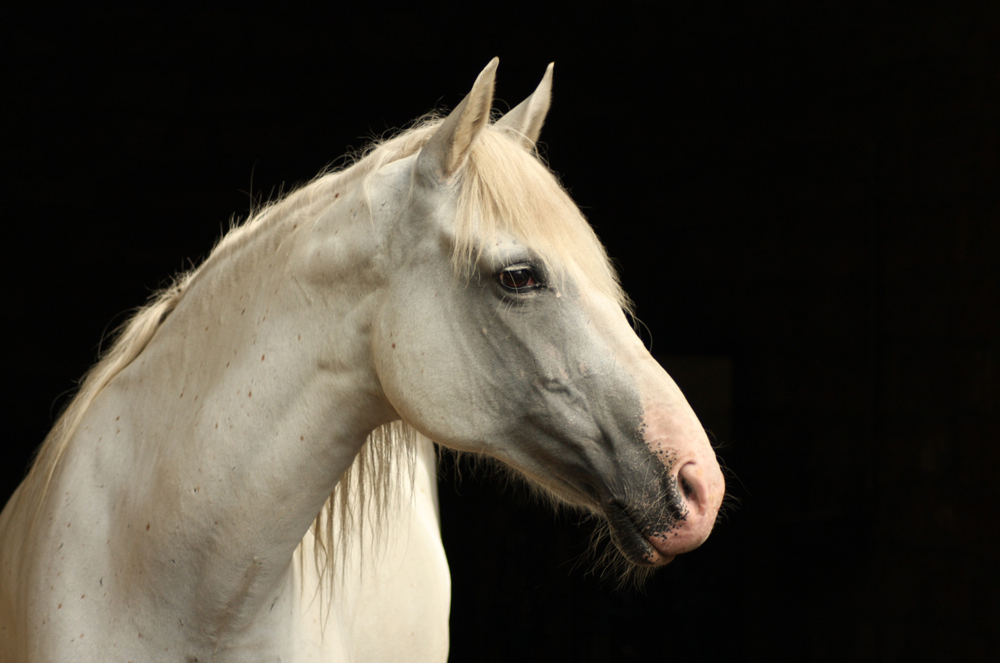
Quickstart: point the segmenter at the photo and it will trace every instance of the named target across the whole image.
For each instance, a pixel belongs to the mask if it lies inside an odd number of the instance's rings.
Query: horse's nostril
[[[693,462],[688,462],[681,467],[677,476],[678,484],[688,506],[692,512],[699,515],[703,514],[708,506],[706,502],[707,494],[707,487],[698,465]]]
[[[679,482],[681,490],[685,498],[686,499],[690,500],[694,491],[693,487],[683,475],[679,475]]]
[[[724,484],[721,473],[711,459],[696,458],[683,464],[675,470],[672,498],[668,503],[667,509],[676,508],[675,520],[666,530],[653,533],[648,539],[652,545],[661,555],[670,556],[691,551],[699,546],[711,533],[722,498]]]

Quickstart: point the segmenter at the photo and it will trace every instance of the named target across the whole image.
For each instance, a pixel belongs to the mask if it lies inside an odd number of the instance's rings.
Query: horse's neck
[[[111,487],[105,494],[109,539],[122,541],[120,567],[161,585],[153,595],[171,597],[181,611],[184,605],[200,606],[209,613],[185,616],[220,631],[240,629],[285,579],[295,548],[369,432],[392,415],[378,398],[363,350],[366,345],[363,305],[316,292],[297,275],[292,263],[300,247],[288,227],[264,233],[201,272],[142,354],[103,391],[83,421],[73,452],[98,456],[76,473],[75,482]]]

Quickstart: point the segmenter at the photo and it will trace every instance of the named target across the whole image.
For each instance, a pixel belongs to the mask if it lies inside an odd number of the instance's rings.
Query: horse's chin
[[[676,555],[659,550],[649,539],[642,534],[638,526],[629,515],[627,510],[620,504],[612,502],[604,506],[604,513],[610,527],[610,533],[612,541],[628,562],[636,566],[645,567],[654,567],[663,566],[670,563]]]

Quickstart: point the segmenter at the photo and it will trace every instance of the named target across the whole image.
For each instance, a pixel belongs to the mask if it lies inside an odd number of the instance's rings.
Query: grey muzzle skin
[[[669,551],[662,554],[649,542],[651,538],[668,541],[683,528],[690,512],[688,499],[693,490],[680,475],[677,454],[667,450],[654,453],[646,442],[639,395],[635,386],[622,376],[610,372],[590,373],[586,375],[537,381],[533,386],[536,406],[516,419],[518,423],[509,429],[510,449],[525,452],[525,456],[516,457],[509,452],[500,456],[503,461],[517,468],[565,502],[600,515],[608,521],[612,541],[629,563],[639,566],[661,565],[675,554]],[[592,391],[603,397],[588,397]]]

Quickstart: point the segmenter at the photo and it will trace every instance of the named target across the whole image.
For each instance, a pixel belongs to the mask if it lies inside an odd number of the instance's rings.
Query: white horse
[[[350,168],[320,177],[227,234],[206,260],[136,315],[85,382],[44,443],[30,472],[0,516],[0,660],[5,661],[443,661],[447,658],[450,579],[439,536],[433,441],[447,448],[490,455],[515,469],[559,500],[606,517],[615,543],[630,565],[658,566],[699,545],[711,532],[724,492],[723,478],[706,435],[681,393],[632,331],[622,310],[627,304],[603,248],[576,206],[533,152],[550,101],[551,65],[535,93],[494,124],[489,123],[496,59],[481,72],[468,96],[443,120],[429,120],[379,145]]]

